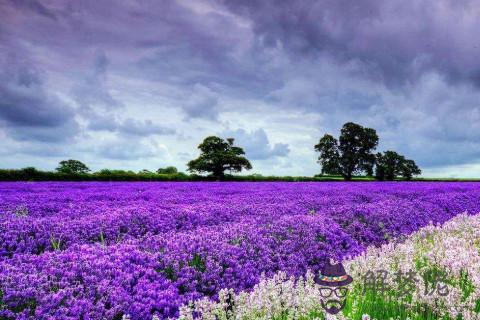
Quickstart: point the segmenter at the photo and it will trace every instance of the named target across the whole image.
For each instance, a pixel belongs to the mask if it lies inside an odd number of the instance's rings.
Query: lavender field
[[[474,214],[480,212],[480,187],[473,183],[173,183],[4,183],[0,184],[0,319],[120,319],[127,315],[132,319],[150,319],[155,315],[162,319],[179,316],[179,306],[206,297],[215,300],[221,289],[232,288],[237,292],[252,289],[260,280],[263,273],[268,279],[281,271],[288,275],[301,276],[310,271],[316,273],[329,257],[341,260],[364,253],[367,247],[384,245],[393,239],[404,238],[432,222],[441,224],[461,213]]]

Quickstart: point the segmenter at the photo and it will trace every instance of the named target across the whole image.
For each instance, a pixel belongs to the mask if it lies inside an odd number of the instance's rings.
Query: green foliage
[[[400,176],[407,180],[411,180],[412,176],[415,175],[421,174],[421,170],[417,166],[413,160],[405,159],[404,155],[401,155],[394,151],[386,151],[383,153],[377,153],[375,162],[376,166],[375,175],[376,179],[381,180],[389,180],[391,181]]]
[[[313,177],[295,176],[265,176],[258,174],[253,174],[251,175],[225,175],[224,180],[229,181],[236,181],[240,182],[245,181],[262,182],[260,181],[268,182],[268,181],[272,182],[276,181],[291,182],[296,182],[319,181],[323,180],[318,178]],[[200,177],[200,179],[205,179],[204,177]]]
[[[144,170],[137,173],[132,171],[118,170],[103,169],[92,175],[92,180],[111,181],[186,181],[190,179],[190,177],[184,173],[178,172],[175,174],[160,174]]]
[[[152,172],[148,173],[142,172],[137,173],[132,171],[104,169],[98,172],[82,174],[66,174],[62,173],[36,170],[34,175],[27,175],[22,169],[0,169],[0,181],[215,181],[217,178],[213,176],[204,176],[193,174],[186,174],[182,172],[175,174],[159,174]],[[225,174],[224,181],[236,181],[240,182],[245,181],[259,182],[263,181],[302,182],[315,181],[319,182],[326,181],[343,181],[343,177],[339,175],[316,175],[312,177],[304,176],[264,176],[260,174],[242,175],[235,175]],[[479,179],[439,179],[417,178],[414,181],[479,181]],[[363,176],[352,176],[352,181],[373,181],[373,177]]]
[[[224,179],[226,170],[233,172],[239,172],[243,169],[250,170],[252,166],[248,159],[244,157],[245,153],[243,149],[233,145],[234,139],[232,138],[224,139],[214,136],[208,136],[198,147],[201,152],[200,156],[196,159],[190,161],[187,165],[190,172],[207,173],[211,173],[216,178],[222,180]]]
[[[206,262],[199,254],[195,253],[192,258],[188,263],[189,266],[200,272],[205,272],[206,270]]]
[[[376,149],[379,139],[375,130],[371,128],[366,128],[354,123],[350,122],[344,124],[341,130],[339,141],[329,134],[325,134],[320,140],[318,144],[314,146],[315,150],[320,153],[318,161],[322,167],[322,178],[326,175],[340,175],[346,180],[352,180],[355,175],[364,173],[368,177],[372,177],[375,166],[375,178],[378,180],[393,180],[397,177],[401,176],[406,180],[411,180],[413,176],[421,174],[421,171],[413,160],[407,159],[394,151],[388,151],[374,155],[372,152]]]
[[[396,176],[399,176],[401,171],[400,170],[405,159],[405,158],[394,151],[386,151],[383,153],[377,153],[376,158],[376,171],[375,175],[376,179],[381,180],[394,180]]]
[[[56,169],[57,172],[69,174],[82,174],[87,173],[91,171],[85,164],[80,161],[71,159],[67,160],[65,160],[61,161]]]
[[[105,237],[102,229],[100,232],[99,238],[101,246],[105,247],[106,243],[105,242]]]
[[[396,319],[427,320],[442,319],[429,308],[422,306],[416,306],[408,308],[404,298],[399,296],[393,291],[387,291],[383,294],[380,294],[372,290],[360,291],[357,289],[353,293],[348,295],[346,306],[342,313],[350,319],[362,319],[362,314],[368,314],[373,319]]]
[[[350,319],[361,319],[363,314],[368,314],[371,319],[404,319],[419,320],[450,319],[447,317],[441,317],[437,314],[428,306],[420,304],[412,304],[412,298],[414,291],[419,289],[415,287],[409,288],[403,288],[407,290],[401,294],[398,288],[392,287],[386,287],[384,291],[379,290],[365,286],[364,281],[358,281],[353,286],[352,290],[347,297],[346,305],[342,313]]]
[[[462,270],[460,276],[458,280],[459,284],[458,285],[460,288],[463,294],[463,300],[466,300],[471,294],[475,292],[475,287],[467,271]]]
[[[373,169],[375,162],[375,156],[371,153],[378,146],[378,137],[376,131],[370,128],[365,128],[360,125],[350,122],[343,124],[340,136],[339,141],[329,134],[324,135],[320,140],[318,144],[313,148],[320,153],[318,161],[322,167],[322,174],[341,174],[345,180],[351,180],[354,175],[364,172],[369,176],[373,175]]]
[[[353,174],[365,171],[368,175],[372,175],[375,158],[371,152],[376,149],[379,140],[375,130],[370,128],[365,128],[360,125],[350,122],[343,124],[339,140],[340,164],[342,176],[347,180],[351,180]]]
[[[132,171],[104,169],[94,173],[78,174],[68,174],[64,173],[34,170],[32,175],[28,174],[22,169],[0,169],[0,181],[215,181],[217,177],[211,176],[202,176],[194,174],[187,174],[180,172],[173,174],[160,174],[152,172],[148,172],[142,171],[137,173]],[[332,181],[339,180],[339,177],[326,177],[280,176],[264,176],[259,174],[245,175],[232,175],[226,174],[223,180],[230,181],[284,181],[289,182],[312,181]]]
[[[32,318],[35,314],[35,311],[37,306],[37,302],[35,298],[25,298],[14,306],[13,307],[9,307],[9,306],[5,304],[5,309],[10,310],[14,313],[17,314],[22,313],[22,311],[26,311],[26,312],[30,317],[28,318]],[[0,318],[1,319],[13,319],[11,318]]]
[[[27,176],[34,176],[38,174],[40,172],[34,167],[27,167],[20,170]]]
[[[337,175],[341,173],[340,162],[340,157],[337,140],[332,136],[326,133],[320,140],[318,144],[314,146],[315,150],[320,153],[318,159],[318,163],[322,166],[321,173],[324,174],[333,175]]]
[[[61,250],[62,244],[62,240],[60,239],[56,239],[54,235],[51,235],[50,240],[52,247],[55,251]]]
[[[164,276],[168,279],[172,281],[176,281],[178,277],[177,278],[177,274],[173,266],[169,266],[164,269],[160,269],[156,271],[165,275]]]
[[[172,166],[170,166],[163,168],[159,168],[157,171],[158,174],[174,174],[178,173],[178,171],[176,167]]]
[[[2,289],[0,289],[0,311],[4,310],[4,308],[5,310],[7,306],[6,305],[4,302],[3,298],[4,294]]]
[[[407,159],[403,162],[400,172],[401,170],[401,176],[403,177],[407,180],[411,180],[413,175],[419,175],[421,174],[421,170],[412,159]]]

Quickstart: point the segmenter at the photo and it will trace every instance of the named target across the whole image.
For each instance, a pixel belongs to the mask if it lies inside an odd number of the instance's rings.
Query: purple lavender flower
[[[412,233],[430,222],[441,223],[462,212],[475,213],[480,212],[480,189],[476,183],[152,183],[4,183],[0,184],[0,319],[120,319],[125,314],[134,319],[151,319],[153,314],[162,319],[178,315],[178,307],[187,301],[207,297],[216,298],[221,288],[232,288],[237,291],[250,289],[259,282],[261,275],[271,276],[280,271],[296,276],[320,269],[328,258],[341,259],[359,254],[369,245],[377,246]]]

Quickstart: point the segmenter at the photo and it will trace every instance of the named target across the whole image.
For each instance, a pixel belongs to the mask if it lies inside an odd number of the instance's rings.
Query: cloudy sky
[[[208,134],[234,138],[252,160],[254,173],[285,175],[310,175],[320,172],[313,147],[324,133],[337,134],[344,121],[353,121],[376,129],[380,137],[379,151],[393,149],[417,161],[426,176],[465,177],[480,176],[480,5],[477,0],[416,0],[354,1],[338,0],[304,1],[238,0],[116,1],[0,0],[0,168],[18,168],[32,165],[44,169],[54,169],[60,159],[73,158],[86,162],[93,170],[105,168],[150,169],[173,165],[184,171],[186,162],[197,155],[196,147]]]

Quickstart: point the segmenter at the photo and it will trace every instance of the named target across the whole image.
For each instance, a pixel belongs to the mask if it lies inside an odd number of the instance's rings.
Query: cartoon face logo
[[[326,264],[320,274],[315,278],[315,282],[320,285],[320,293],[322,298],[321,303],[322,306],[327,313],[334,315],[340,312],[345,307],[347,294],[348,294],[348,285],[354,280],[351,276],[346,274],[344,267],[341,263],[333,264],[329,260]]]

